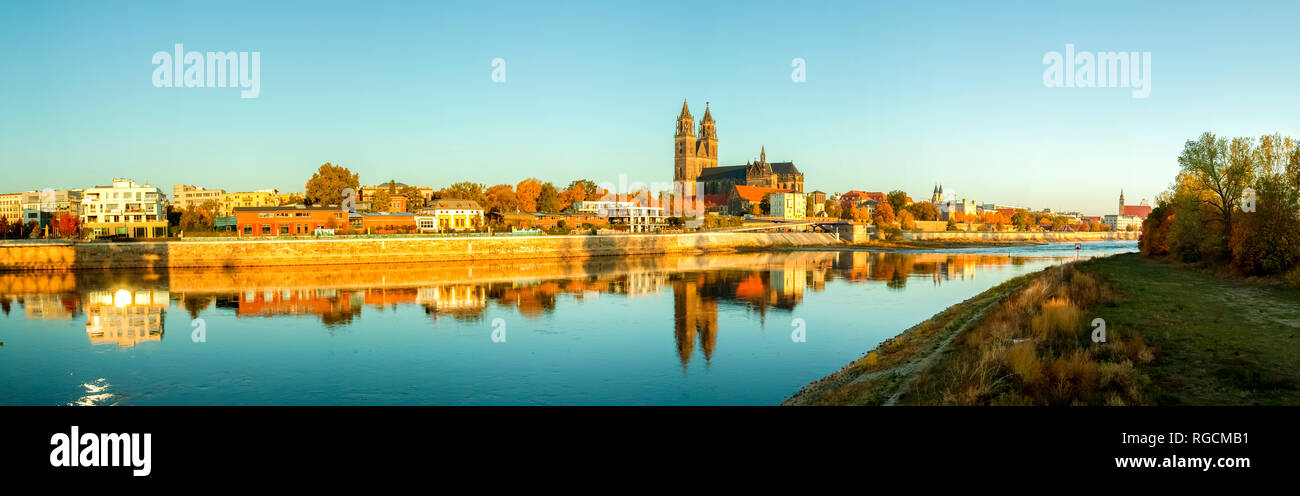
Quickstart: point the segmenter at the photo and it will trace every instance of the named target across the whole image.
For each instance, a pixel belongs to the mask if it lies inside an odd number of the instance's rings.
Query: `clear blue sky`
[[[769,161],[792,160],[806,175],[807,191],[904,190],[916,198],[928,197],[935,182],[978,201],[1110,214],[1121,187],[1132,204],[1163,191],[1175,174],[1181,144],[1202,132],[1254,136],[1274,132],[1300,137],[1300,38],[1295,27],[1300,5],[1169,2],[908,2],[799,3],[795,2],[400,2],[21,2],[0,3],[0,190],[87,187],[125,176],[164,187],[180,183],[238,191],[267,188],[299,192],[314,169],[326,161],[352,168],[366,185],[388,180],[439,187],[458,181],[512,184],[529,175],[562,184],[577,178],[614,182],[620,173],[643,182],[671,180],[672,130],[684,97],[698,118],[710,100],[720,137],[721,164],[744,164],[766,145]],[[231,88],[154,88],[152,55],[178,43],[197,51],[261,51],[261,95],[247,100]],[[1080,51],[1150,51],[1152,58],[1151,97],[1134,100],[1125,88],[1044,88],[1042,57],[1071,43]],[[795,56],[807,60],[807,82],[792,83],[790,63]],[[492,58],[506,59],[507,83],[491,82]]]

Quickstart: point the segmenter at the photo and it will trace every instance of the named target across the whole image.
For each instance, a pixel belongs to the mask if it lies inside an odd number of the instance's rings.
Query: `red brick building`
[[[346,228],[348,221],[348,212],[337,207],[314,206],[310,207],[299,205],[295,206],[267,207],[234,207],[236,231],[240,237],[247,236],[290,236],[311,235],[317,228],[328,229],[337,229]]]

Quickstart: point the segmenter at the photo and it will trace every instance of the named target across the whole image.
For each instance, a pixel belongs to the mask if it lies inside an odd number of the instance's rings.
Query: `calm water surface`
[[[373,265],[224,270],[185,270],[0,274],[0,403],[26,405],[314,405],[329,404],[576,405],[777,404],[807,383],[835,371],[878,344],[947,307],[1006,280],[1065,260],[1137,250],[1131,242],[1085,243],[1078,253],[1072,243],[1027,247],[962,249],[908,253],[812,252],[491,263]],[[791,334],[801,328],[807,340],[795,343]]]

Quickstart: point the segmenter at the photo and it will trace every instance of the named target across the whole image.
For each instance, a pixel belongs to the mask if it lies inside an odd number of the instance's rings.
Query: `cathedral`
[[[718,142],[715,123],[706,102],[706,110],[697,131],[694,120],[685,100],[676,124],[674,156],[674,182],[682,185],[682,191],[689,195],[716,195],[729,193],[733,186],[747,186],[777,189],[803,193],[804,176],[792,162],[782,162],[770,163],[766,161],[765,148],[760,150],[759,158],[744,165],[718,166]]]

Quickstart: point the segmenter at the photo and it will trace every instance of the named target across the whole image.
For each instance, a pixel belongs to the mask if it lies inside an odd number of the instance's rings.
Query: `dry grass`
[[[1117,299],[1113,291],[1095,277],[1075,270],[1073,263],[1061,267],[1046,269],[991,310],[975,327],[958,336],[949,355],[929,370],[920,373],[912,393],[902,401],[912,404],[995,405],[1130,405],[1149,404],[1153,401],[1144,394],[1144,387],[1149,381],[1133,364],[1151,364],[1159,359],[1159,351],[1148,346],[1141,336],[1109,330],[1106,343],[1092,343],[1089,328],[1089,307],[1113,304]]]

